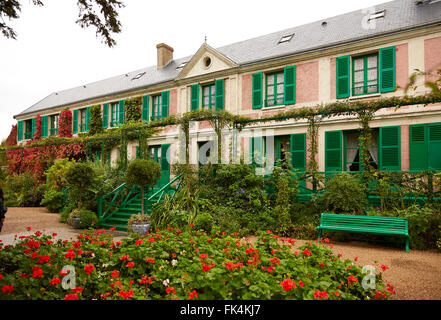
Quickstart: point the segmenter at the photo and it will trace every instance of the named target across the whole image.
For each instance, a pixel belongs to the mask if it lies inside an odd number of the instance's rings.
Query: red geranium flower
[[[381,267],[384,272],[386,270],[390,268],[386,265],[382,264]]]
[[[61,281],[58,277],[51,279],[50,285],[53,286],[58,284],[62,282]]]
[[[126,266],[128,268],[133,268],[135,264],[133,263],[135,262],[128,262]]]
[[[39,258],[38,262],[41,263],[46,263],[50,261],[50,256],[48,255],[43,255]]]
[[[307,247],[303,252],[303,254],[309,257],[311,254],[311,253],[308,249]]]
[[[144,261],[146,262],[149,263],[153,263],[156,261],[152,258],[148,258]]]
[[[113,270],[112,275],[112,277],[117,278],[118,278],[119,274],[119,271],[117,270]]]
[[[13,291],[14,287],[11,285],[6,285],[2,287],[2,292],[5,293],[11,293]]]
[[[285,279],[279,283],[282,285],[284,291],[289,291],[293,289],[293,288],[297,286],[296,285],[294,281],[290,279]]]
[[[198,298],[198,296],[196,290],[191,291],[193,292],[188,291],[189,295],[189,298],[190,300],[194,298]]]
[[[92,272],[95,268],[93,264],[89,264],[85,266],[84,269],[88,275],[92,273]]]
[[[63,299],[66,300],[78,300],[79,298],[77,294],[66,294],[65,298]]]
[[[33,277],[36,278],[41,278],[43,274],[43,272],[40,267],[36,266],[35,266],[31,269],[33,269]]]
[[[143,241],[142,239],[138,239],[135,243],[137,244],[135,245],[140,245],[144,242]]]
[[[168,294],[172,293],[170,294],[175,294],[175,288],[173,287],[167,287],[166,289],[166,293]]]

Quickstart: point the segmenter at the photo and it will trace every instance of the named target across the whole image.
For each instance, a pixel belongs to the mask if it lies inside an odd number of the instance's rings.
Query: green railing
[[[115,210],[126,207],[128,203],[134,199],[141,191],[140,187],[136,185],[129,187],[124,183],[111,192],[103,196],[98,196],[98,220],[102,221],[106,220]]]
[[[346,172],[359,177],[361,183],[367,187],[367,197],[370,204],[380,204],[390,200],[396,200],[400,201],[404,204],[441,201],[441,191],[434,186],[434,180],[438,171],[432,170],[423,171],[413,170],[408,171],[398,171],[394,172],[382,171],[377,171],[375,177],[371,177],[367,179],[359,172]],[[294,173],[298,176],[299,189],[298,198],[302,201],[307,201],[314,196],[320,196],[326,189],[326,182],[331,178],[337,174],[342,173],[342,171],[328,171],[324,172],[318,172],[314,175],[300,172]]]
[[[62,209],[64,209],[67,199],[68,195],[68,189],[69,191],[70,187],[64,187],[66,188],[62,188]]]
[[[167,184],[165,185],[148,198],[147,201],[152,201],[156,203],[159,203],[162,199],[164,195],[164,194],[168,194],[172,193],[172,197],[180,187],[182,181],[181,177],[183,176],[180,174]],[[172,186],[176,181],[177,183],[176,187],[172,187]],[[156,196],[158,198],[155,200]]]

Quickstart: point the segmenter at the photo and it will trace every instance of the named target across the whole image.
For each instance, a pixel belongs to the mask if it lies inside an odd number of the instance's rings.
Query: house
[[[216,48],[203,43],[194,55],[177,59],[173,58],[173,48],[163,43],[157,45],[157,61],[156,65],[78,87],[53,93],[15,116],[18,122],[18,144],[32,138],[37,114],[42,116],[42,136],[57,135],[59,112],[67,107],[73,112],[73,135],[88,131],[88,108],[93,105],[101,105],[104,129],[124,125],[124,101],[133,97],[142,97],[142,120],[146,122],[199,109],[222,110],[256,119],[283,111],[341,101],[370,101],[382,98],[403,96],[411,74],[416,70],[435,72],[441,68],[441,1],[396,0],[365,9],[356,11]],[[370,125],[373,129],[370,152],[372,164],[381,170],[410,170],[441,169],[441,103],[426,106],[414,105],[394,110],[384,109],[376,112]],[[298,169],[305,169],[308,159],[307,120],[289,120],[249,125],[238,133],[224,132],[229,138],[223,151],[222,159],[228,162],[236,151],[241,156],[259,151],[277,159],[283,158],[289,150]],[[359,120],[352,116],[339,116],[323,119],[318,130],[318,150],[317,159],[319,171],[358,171],[360,167]],[[176,125],[163,128],[161,133],[149,139],[150,157],[160,162],[168,154],[169,163],[175,162],[178,156],[180,132]],[[196,164],[213,151],[213,129],[205,120],[194,124],[190,133],[190,162]],[[435,78],[428,75],[417,78],[417,89],[408,95],[421,95],[430,91],[424,82]],[[137,141],[129,141],[127,153],[129,159],[135,158]],[[110,156],[112,162],[118,158],[116,147]]]

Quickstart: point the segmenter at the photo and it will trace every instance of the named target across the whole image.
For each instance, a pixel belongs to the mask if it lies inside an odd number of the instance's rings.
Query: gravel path
[[[404,249],[390,248],[369,243],[355,242],[346,242],[344,243],[333,243],[332,251],[336,254],[342,253],[342,259],[352,259],[357,258],[356,264],[360,266],[371,265],[375,267],[377,274],[381,272],[384,281],[394,286],[396,293],[395,298],[401,300],[441,300],[441,251],[422,251],[410,250],[407,254]],[[14,244],[15,236],[28,235],[38,230],[47,234],[56,233],[58,238],[65,239],[74,239],[82,230],[74,229],[67,225],[59,222],[59,214],[48,213],[45,208],[9,208],[4,226],[0,236],[3,244]],[[117,240],[125,237],[127,233],[119,232],[114,234]],[[295,247],[299,246],[307,241],[297,239]],[[381,268],[382,263],[390,268],[382,273]],[[31,227],[31,232],[26,231],[27,226]],[[249,237],[252,242],[253,237]],[[321,245],[331,245],[321,243]]]

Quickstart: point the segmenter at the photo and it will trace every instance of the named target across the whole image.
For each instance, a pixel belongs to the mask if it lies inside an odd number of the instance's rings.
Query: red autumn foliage
[[[58,135],[61,137],[72,137],[72,113],[71,111],[66,109],[62,111],[59,120],[59,124]]]
[[[33,140],[37,140],[41,139],[42,133],[42,119],[40,115],[37,115],[35,118],[35,130],[33,138]]]
[[[80,158],[84,158],[85,154],[85,146],[81,143],[74,143],[76,144],[42,146],[22,149],[8,150],[6,151],[8,163],[8,168],[9,174],[25,172],[29,172],[41,182],[45,182],[45,170],[51,166],[55,160],[66,158],[79,160]]]
[[[12,126],[11,131],[7,139],[6,140],[6,146],[13,146],[17,145],[17,128],[18,128],[17,124]]]

